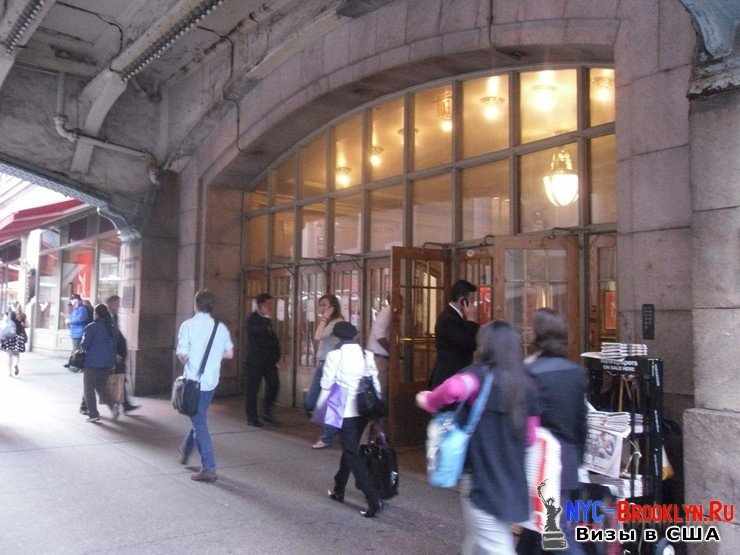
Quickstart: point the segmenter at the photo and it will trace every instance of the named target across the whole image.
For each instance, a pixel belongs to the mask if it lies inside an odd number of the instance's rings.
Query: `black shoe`
[[[339,492],[335,490],[328,490],[328,494],[329,498],[340,503],[344,503],[344,492]]]
[[[268,423],[274,425],[278,425],[279,423],[272,413],[267,413],[263,415],[263,420]]]
[[[85,407],[80,407],[79,412],[83,415],[88,415],[89,413],[88,409]]]
[[[142,407],[140,406],[142,405],[136,405],[128,404],[123,406],[123,409],[124,413],[127,413],[135,411]]]
[[[261,420],[257,419],[248,419],[247,422],[248,425],[251,426],[260,428],[264,426],[263,422]]]
[[[379,500],[374,503],[368,502],[368,509],[360,512],[361,515],[366,518],[372,518],[383,509],[383,501]]]

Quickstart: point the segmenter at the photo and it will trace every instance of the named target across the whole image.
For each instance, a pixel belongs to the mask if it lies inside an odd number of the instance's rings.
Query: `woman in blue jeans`
[[[336,348],[339,340],[333,334],[334,327],[337,322],[344,321],[339,300],[334,294],[326,294],[320,298],[318,304],[319,320],[313,339],[318,342],[317,356],[318,364],[305,403],[305,408],[309,412],[315,408],[321,389],[320,385],[325,361],[329,352]],[[311,447],[318,449],[330,447],[338,429],[325,425],[322,429],[321,438]]]

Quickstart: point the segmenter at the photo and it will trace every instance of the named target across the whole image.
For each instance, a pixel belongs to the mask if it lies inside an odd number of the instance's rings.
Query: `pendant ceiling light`
[[[342,187],[348,187],[351,183],[351,168],[346,166],[341,166],[336,168],[336,184]]]
[[[440,98],[437,105],[438,112],[438,116],[440,120],[440,127],[444,132],[449,133],[453,130],[452,113],[452,95],[450,91],[445,91]]]
[[[592,93],[595,99],[604,104],[609,103],[614,99],[614,80],[607,76],[596,76],[591,81],[591,85]]]
[[[545,192],[548,199],[555,207],[564,207],[570,205],[578,199],[579,193],[579,181],[578,174],[574,171],[571,156],[565,149],[562,149],[552,157],[550,173],[543,178]]]
[[[502,107],[505,101],[503,97],[499,96],[487,96],[480,99],[480,100],[483,105],[483,114],[485,119],[489,121],[497,120],[500,116]]]
[[[381,155],[384,150],[381,146],[372,146],[370,152],[369,160],[371,165],[374,167],[379,167],[382,162],[382,157]]]

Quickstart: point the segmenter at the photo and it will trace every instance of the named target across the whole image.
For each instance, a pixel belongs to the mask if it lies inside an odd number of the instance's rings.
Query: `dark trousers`
[[[110,369],[100,369],[84,368],[84,389],[85,401],[87,408],[89,417],[98,417],[99,413],[97,407],[96,390],[102,401],[103,400],[107,401],[105,389],[107,379],[110,374]]]
[[[277,365],[261,366],[262,367],[250,366],[246,367],[247,388],[246,395],[246,414],[248,421],[258,420],[257,399],[262,380],[264,379],[266,384],[266,390],[264,400],[264,413],[269,415],[272,411],[272,407],[279,393],[279,378]]]
[[[359,455],[359,446],[361,438],[368,421],[363,417],[344,418],[340,434],[342,445],[342,454],[339,469],[334,478],[336,492],[344,492],[351,472],[355,478],[357,486],[365,495],[369,504],[376,504],[379,499],[377,492],[369,479],[367,466],[363,462]]]

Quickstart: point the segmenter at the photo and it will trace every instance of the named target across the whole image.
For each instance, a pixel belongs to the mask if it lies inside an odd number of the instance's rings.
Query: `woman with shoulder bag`
[[[368,507],[360,513],[367,518],[374,517],[383,505],[379,495],[369,478],[368,471],[359,454],[359,443],[368,422],[368,417],[359,415],[357,399],[358,389],[363,378],[368,375],[372,378],[374,386],[379,396],[381,392],[377,369],[372,354],[363,350],[356,339],[358,331],[352,324],[342,321],[334,326],[334,334],[340,341],[339,347],[328,353],[324,366],[321,387],[322,391],[317,406],[320,406],[329,399],[330,392],[335,384],[346,391],[346,401],[341,413],[342,419],[340,433],[343,448],[339,468],[334,478],[334,488],[328,492],[330,498],[340,503],[344,501],[346,486],[351,472],[355,477],[357,486],[365,495]]]
[[[425,411],[433,413],[452,403],[465,402],[469,407],[475,401],[487,375],[492,374],[493,382],[480,419],[471,437],[467,452],[466,472],[462,480],[462,502],[465,536],[462,551],[464,555],[479,553],[514,554],[514,540],[511,531],[511,524],[527,521],[529,517],[529,496],[525,468],[525,447],[533,442],[539,420],[535,389],[524,368],[520,335],[506,322],[494,322],[480,328],[477,339],[477,362],[444,382],[432,391],[424,391],[417,394],[417,404]]]
[[[25,352],[26,348],[27,337],[24,324],[19,316],[20,312],[12,311],[8,315],[8,322],[9,327],[13,333],[6,336],[0,343],[0,349],[8,353],[8,366],[9,376],[19,376],[19,369],[20,353]]]
[[[84,393],[88,416],[87,421],[92,423],[100,421],[100,417],[97,406],[96,391],[100,395],[101,401],[105,399],[114,419],[118,417],[118,406],[113,404],[107,399],[106,390],[106,382],[116,364],[116,330],[108,308],[103,304],[98,304],[94,310],[94,321],[85,327],[80,347],[84,352]]]

